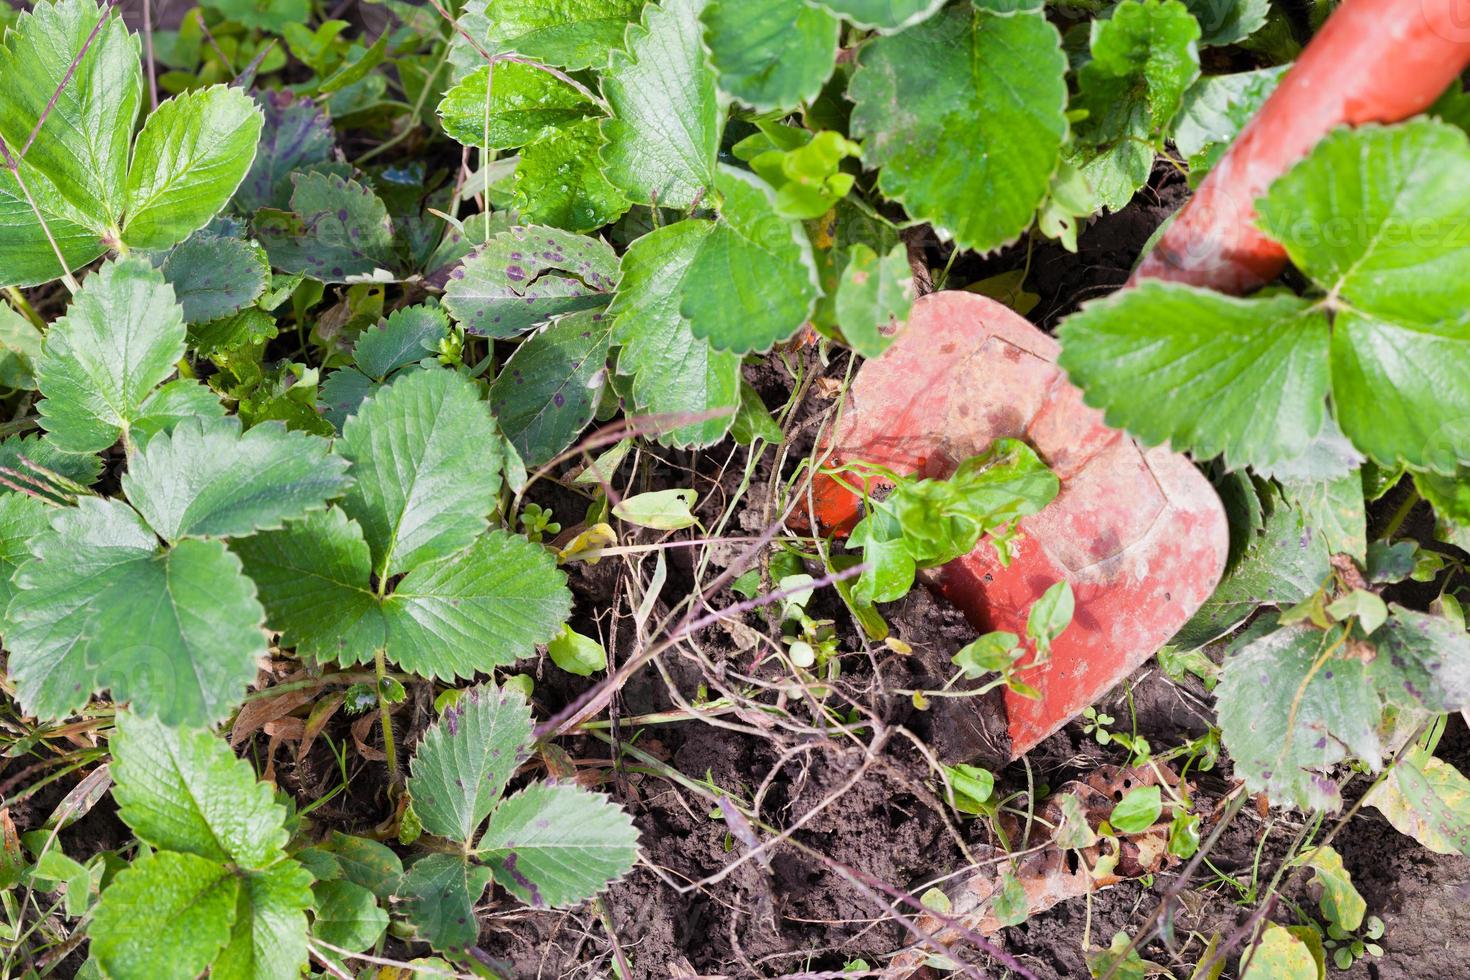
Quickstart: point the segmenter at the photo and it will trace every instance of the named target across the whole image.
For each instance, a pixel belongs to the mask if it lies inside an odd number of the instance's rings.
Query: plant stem
[[[375,652],[374,658],[375,670],[377,680],[375,688],[379,704],[381,725],[384,742],[384,749],[391,787],[395,788],[399,786],[401,781],[393,730],[390,708],[383,694],[383,683],[387,675],[384,648],[380,646]]]
[[[45,321],[37,313],[19,289],[13,286],[5,287],[5,292],[15,307],[21,313],[39,330],[44,332],[47,326]]]
[[[1422,500],[1417,487],[1411,487],[1410,492],[1392,516],[1382,535],[1383,540],[1391,540],[1399,530],[1413,509]]]

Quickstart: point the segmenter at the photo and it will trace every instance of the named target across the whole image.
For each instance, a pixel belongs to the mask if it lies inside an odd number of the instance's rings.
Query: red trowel
[[[1069,580],[1076,600],[1073,622],[1053,644],[1049,662],[1027,667],[1021,678],[1042,692],[1039,702],[1008,692],[1005,701],[1011,758],[1024,753],[1119,683],[1171,637],[1211,594],[1224,568],[1228,542],[1226,516],[1210,484],[1186,458],[1163,447],[1145,449],[1101,419],[1055,364],[1058,343],[1013,311],[989,298],[964,292],[939,292],[920,298],[905,329],[888,351],[859,370],[840,424],[829,443],[833,464],[861,460],[924,476],[947,476],[957,463],[984,450],[995,438],[1020,437],[1032,445],[1059,477],[1062,491],[1043,511],[1021,521],[1019,552],[1003,567],[989,542],[937,571],[931,583],[980,630],[1006,630],[1022,636],[1030,604],[1057,580]],[[832,480],[818,480],[816,518],[827,528],[843,533],[860,517],[861,501]]]

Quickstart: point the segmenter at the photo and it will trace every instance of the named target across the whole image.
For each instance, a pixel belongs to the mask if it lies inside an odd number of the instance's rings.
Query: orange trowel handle
[[[1470,3],[1465,0],[1348,0],[1327,20],[1253,120],[1245,128],[1130,279],[1166,279],[1238,294],[1276,278],[1287,260],[1284,250],[1256,229],[1254,203],[1268,185],[1306,155],[1325,134],[1338,125],[1399,121],[1427,109],[1470,62]]]

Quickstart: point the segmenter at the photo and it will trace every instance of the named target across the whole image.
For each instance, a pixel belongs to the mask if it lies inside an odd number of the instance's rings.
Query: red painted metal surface
[[[1020,522],[1024,533],[1016,558],[1003,567],[986,540],[971,554],[939,569],[933,583],[979,630],[1007,630],[1022,635],[1029,606],[1054,582],[1067,578],[1077,599],[1073,623],[1054,644],[1049,663],[1028,667],[1022,678],[1045,693],[1039,703],[1008,693],[1006,705],[1013,757],[1027,751],[1132,672],[1176,631],[1211,593],[1223,569],[1228,541],[1224,511],[1210,484],[1187,459],[1162,447],[1145,451],[1121,431],[1107,427],[1055,364],[1057,342],[1008,308],[988,298],[963,292],[940,292],[918,300],[904,332],[886,353],[859,370],[842,420],[831,441],[833,462],[863,460],[926,476],[946,476],[959,461],[983,451],[996,437],[1023,437],[1061,478],[1062,491],[1047,509]],[[860,517],[860,501],[829,480],[816,485],[817,518],[826,528],[845,531]]]
[[[1141,263],[1132,280],[1159,278],[1238,294],[1270,281],[1282,270],[1287,258],[1283,249],[1256,229],[1254,202],[1274,180],[1305,156],[1328,131],[1339,125],[1399,121],[1427,109],[1470,62],[1470,4],[1463,0],[1347,0],[1323,25],[1269,99],[1193,195],[1161,240]]]

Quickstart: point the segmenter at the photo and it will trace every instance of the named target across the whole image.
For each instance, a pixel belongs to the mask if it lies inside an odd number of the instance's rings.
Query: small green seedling
[[[1328,934],[1323,944],[1331,954],[1334,965],[1341,971],[1350,970],[1357,961],[1366,957],[1378,958],[1384,956],[1384,948],[1376,941],[1384,937],[1385,925],[1379,917],[1375,915],[1367,917],[1361,930],[1353,934],[1334,923],[1329,924],[1327,930]]]

